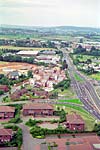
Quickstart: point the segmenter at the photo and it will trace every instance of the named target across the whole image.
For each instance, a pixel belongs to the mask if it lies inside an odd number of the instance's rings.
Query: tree
[[[28,77],[33,78],[33,75],[32,70],[29,70],[28,73]]]

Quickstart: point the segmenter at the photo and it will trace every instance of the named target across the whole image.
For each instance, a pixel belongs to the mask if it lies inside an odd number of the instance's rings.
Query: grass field
[[[58,107],[59,105],[59,107],[64,109],[68,114],[71,113],[75,112],[81,116],[85,122],[85,130],[88,131],[92,131],[94,127],[95,122],[95,118],[94,118],[86,111],[81,107],[69,105],[70,104],[58,104],[54,106]]]
[[[61,89],[55,89],[54,91],[58,92],[59,97],[60,96],[63,96],[67,99],[77,99],[76,93],[75,93],[71,87],[68,87],[70,88],[63,90],[65,91],[61,91]]]
[[[58,102],[66,102],[78,104],[82,105],[82,102],[78,99],[70,99],[66,100],[58,100]]]
[[[84,80],[76,73],[75,72],[74,76],[76,80],[82,82]]]
[[[95,73],[97,74],[93,74],[88,77],[90,77],[96,80],[100,80],[100,73]]]
[[[37,34],[28,35],[24,34],[18,34],[12,35],[8,34],[10,35],[0,35],[0,38],[3,39],[20,39],[31,38],[35,40],[41,40],[41,37]]]
[[[39,48],[27,47],[21,47],[9,46],[0,46],[0,49],[4,49],[17,50],[40,50],[38,51],[43,50],[51,50],[53,48]],[[55,50],[55,49],[54,48],[54,50]]]
[[[54,35],[50,36],[52,35],[48,36],[50,35],[46,36],[42,36],[38,34],[33,34],[29,35],[23,34],[18,34],[16,35],[0,35],[0,38],[3,39],[21,39],[30,38],[34,40],[47,40],[45,41],[50,40],[56,39],[61,40],[65,40],[69,41],[69,40],[73,39],[73,37],[68,35]]]
[[[96,56],[84,55],[73,55],[74,60],[75,59],[78,58],[80,62],[81,61],[86,61],[88,59],[92,59],[96,58]]]

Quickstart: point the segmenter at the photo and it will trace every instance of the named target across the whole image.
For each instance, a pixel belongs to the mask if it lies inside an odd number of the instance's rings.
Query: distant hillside
[[[12,29],[22,29],[26,30],[24,29],[29,30],[35,30],[45,32],[56,32],[54,33],[58,32],[62,32],[60,33],[66,32],[70,32],[68,31],[73,32],[81,32],[79,31],[84,32],[100,32],[100,28],[85,27],[70,26],[62,26],[48,27],[34,26],[24,26],[10,25],[1,25],[0,27],[1,29],[5,28]]]

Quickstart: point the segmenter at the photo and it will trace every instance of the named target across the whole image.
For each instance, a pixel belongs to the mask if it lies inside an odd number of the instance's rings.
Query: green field
[[[74,76],[76,80],[82,82],[84,80],[76,73],[75,72]]]
[[[78,61],[86,61],[87,59],[91,59],[91,60],[97,57],[97,56],[84,55],[73,55],[73,58],[76,59],[76,58],[80,60]]]
[[[72,104],[58,104],[54,106],[56,107],[60,106],[59,107],[64,109],[68,114],[75,112],[81,116],[85,122],[85,130],[88,131],[92,131],[94,127],[95,121],[96,119],[91,116],[88,112],[81,107],[75,106],[70,105]]]
[[[22,47],[10,46],[0,46],[0,49],[4,49],[17,50],[51,50],[53,48],[40,48],[28,47]],[[55,50],[55,49],[54,48],[54,50]]]
[[[70,86],[69,88],[64,90],[65,91],[61,91],[61,89],[56,89],[52,91],[58,92],[59,97],[60,96],[63,96],[67,99],[76,99],[77,98],[76,94]]]
[[[58,100],[58,102],[65,102],[78,104],[82,105],[82,102],[78,99],[70,99],[66,100]]]
[[[53,39],[61,40],[65,40],[69,41],[73,39],[73,37],[69,35],[52,35],[42,36],[38,34],[33,34],[29,35],[25,34],[16,34],[14,35],[0,35],[0,39],[23,39],[30,38],[34,40],[47,40],[45,41],[50,40],[55,40]]]
[[[93,74],[88,77],[90,77],[96,80],[100,81],[100,73],[95,73],[97,74]]]

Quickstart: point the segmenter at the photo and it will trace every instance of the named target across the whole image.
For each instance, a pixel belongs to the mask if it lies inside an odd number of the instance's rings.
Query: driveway
[[[30,132],[28,127],[22,124],[19,124],[19,127],[22,129],[23,133],[23,143],[22,150],[36,150],[35,147],[36,145],[41,143],[45,141],[45,139],[36,139],[31,136]]]

